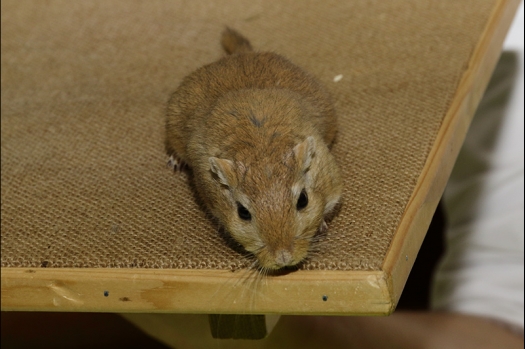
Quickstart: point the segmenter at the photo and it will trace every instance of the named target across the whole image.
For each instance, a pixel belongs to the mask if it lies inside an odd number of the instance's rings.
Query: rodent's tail
[[[221,40],[221,44],[223,48],[226,52],[228,54],[247,52],[253,51],[250,42],[244,37],[236,31],[228,27],[226,27],[222,34]]]

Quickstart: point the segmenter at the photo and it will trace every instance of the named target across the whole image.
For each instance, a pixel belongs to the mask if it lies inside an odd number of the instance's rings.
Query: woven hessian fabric
[[[167,168],[163,146],[164,112],[167,100],[186,74],[223,56],[219,43],[220,34],[226,24],[248,37],[256,49],[279,52],[320,79],[333,95],[339,119],[339,131],[333,151],[344,176],[343,204],[318,251],[301,267],[305,269],[379,270],[473,50],[490,15],[494,1],[467,0],[403,1],[334,0],[314,1],[26,1],[1,1],[1,267],[148,268],[180,268],[241,269],[252,262],[226,245],[215,225],[197,204],[186,172],[174,173]],[[339,82],[333,80],[338,74],[344,75]]]

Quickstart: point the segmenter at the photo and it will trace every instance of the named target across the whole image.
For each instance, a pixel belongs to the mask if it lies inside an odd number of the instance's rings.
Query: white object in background
[[[449,225],[446,238],[447,248],[445,255],[435,275],[433,288],[432,307],[437,310],[453,311],[490,318],[506,324],[523,335],[524,317],[524,101],[524,7],[522,2],[504,45],[503,53],[474,119],[446,189],[443,197]]]

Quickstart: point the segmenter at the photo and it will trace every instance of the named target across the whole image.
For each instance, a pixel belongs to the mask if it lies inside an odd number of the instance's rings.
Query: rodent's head
[[[221,189],[221,209],[216,213],[232,237],[257,258],[260,267],[273,270],[298,264],[307,256],[311,241],[319,228],[324,222],[324,216],[331,211],[340,199],[342,186],[338,169],[332,156],[322,140],[309,136],[284,152],[272,161],[246,163],[233,159],[209,158],[210,169]]]

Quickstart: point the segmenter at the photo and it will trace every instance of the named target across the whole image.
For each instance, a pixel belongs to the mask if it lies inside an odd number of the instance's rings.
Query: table
[[[368,1],[280,2],[233,1],[173,2],[154,1],[131,3],[87,1],[77,3],[17,1],[2,1],[2,92],[1,311],[61,311],[229,314],[277,314],[388,315],[394,310],[476,108],[500,53],[501,45],[519,2],[514,0],[469,1],[430,1],[408,0],[370,5]],[[249,38],[256,49],[279,52],[318,77],[334,96],[340,127],[333,151],[345,177],[341,210],[332,221],[320,251],[297,271],[262,279],[246,269],[250,261],[224,244],[215,226],[195,201],[189,172],[174,174],[166,169],[163,148],[163,114],[167,99],[187,73],[220,57],[219,38],[224,25],[232,26]]]

